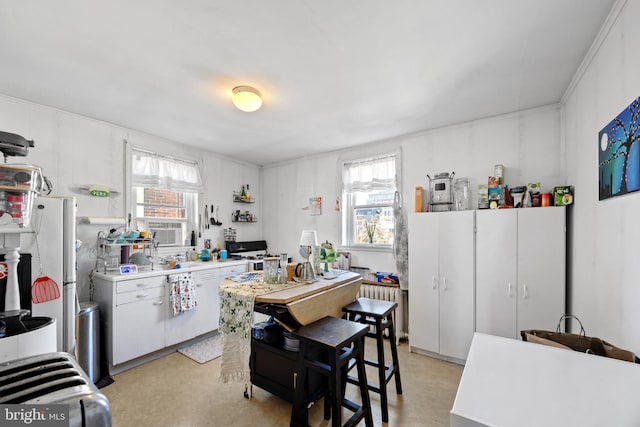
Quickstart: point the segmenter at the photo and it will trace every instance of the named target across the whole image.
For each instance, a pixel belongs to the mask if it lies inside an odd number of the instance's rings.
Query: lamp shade
[[[239,109],[245,112],[253,112],[259,109],[262,104],[262,100],[260,92],[256,89],[252,87],[248,86],[238,86],[232,89],[232,100],[235,106]]]
[[[316,246],[318,245],[316,231],[314,230],[303,230],[301,236],[300,242],[300,246]]]

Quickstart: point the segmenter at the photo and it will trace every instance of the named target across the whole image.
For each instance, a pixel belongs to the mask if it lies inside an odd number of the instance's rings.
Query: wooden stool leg
[[[357,369],[359,381],[359,386],[361,395],[362,407],[364,412],[365,424],[368,427],[373,427],[372,414],[368,388],[364,358],[364,337],[363,337],[354,344],[358,346]]]
[[[343,398],[341,381],[342,377],[342,371],[339,367],[340,350],[339,349],[331,356],[333,357],[332,370],[330,377],[329,392],[331,400],[331,407],[332,415],[331,413],[332,425],[334,427],[342,427],[342,400]]]
[[[391,348],[392,358],[393,365],[395,370],[394,377],[395,377],[396,391],[398,395],[402,395],[402,389],[400,371],[397,349],[395,332],[394,321],[394,314],[392,313],[389,317],[389,336]]]
[[[328,421],[331,417],[331,396],[327,389],[327,392],[325,392],[324,401],[324,419]]]
[[[378,317],[376,320],[376,332],[375,330],[377,349],[377,358],[378,376],[381,401],[381,417],[383,422],[388,422],[388,401],[386,387],[386,368],[384,352],[384,332],[382,324],[383,319]]]

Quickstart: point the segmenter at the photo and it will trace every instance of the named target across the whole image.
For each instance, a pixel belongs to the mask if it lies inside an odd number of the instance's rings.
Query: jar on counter
[[[457,211],[469,210],[471,207],[470,182],[468,178],[459,178],[454,180],[454,209]]]

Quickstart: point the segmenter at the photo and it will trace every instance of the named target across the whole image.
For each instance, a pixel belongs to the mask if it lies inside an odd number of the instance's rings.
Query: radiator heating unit
[[[363,283],[360,288],[358,297],[362,297],[387,301],[397,302],[398,306],[395,311],[394,322],[395,335],[397,340],[407,338],[408,334],[405,328],[406,323],[404,314],[405,302],[402,290],[397,286],[388,286],[379,284]]]

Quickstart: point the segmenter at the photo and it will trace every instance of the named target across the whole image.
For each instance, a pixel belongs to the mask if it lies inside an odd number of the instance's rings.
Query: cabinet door
[[[218,269],[213,269],[209,270],[199,271],[193,273],[193,278],[196,285],[196,295],[198,303],[195,313],[194,336],[201,335],[212,331],[218,329],[219,323],[220,308],[219,285],[220,279],[218,275]]]
[[[115,365],[158,350],[165,346],[165,338],[164,326],[166,305],[164,297],[149,299],[118,305],[114,308],[113,321],[113,364]]]
[[[439,219],[439,245],[440,297],[440,354],[459,359],[466,359],[473,335],[475,323],[474,305],[475,249],[474,226],[475,211],[459,211],[453,212],[438,213]]]
[[[488,334],[501,336],[509,338],[517,338],[516,314],[517,288],[517,235],[518,209],[506,209],[504,210],[480,210],[476,212],[476,331]]]
[[[546,207],[519,210],[518,225],[518,321],[517,326],[518,330],[535,329],[555,330],[559,318],[565,311],[565,247],[566,243],[565,218],[565,207]]]
[[[438,215],[431,213],[410,213],[408,222],[409,288],[409,341],[411,346],[417,348],[434,352],[439,352],[439,302],[438,241]]]

